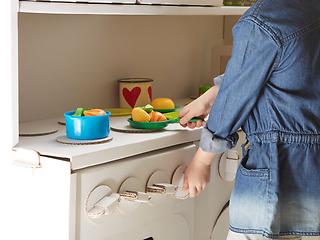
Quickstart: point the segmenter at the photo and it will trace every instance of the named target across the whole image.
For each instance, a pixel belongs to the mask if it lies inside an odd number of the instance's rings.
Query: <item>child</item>
[[[228,64],[218,93],[217,87],[212,88],[199,98],[184,108],[179,114],[181,126],[194,128],[202,126],[204,122],[186,123],[193,117],[206,115],[211,107],[208,121],[204,124],[199,149],[186,170],[183,190],[189,189],[190,198],[196,196],[204,189],[210,178],[210,166],[215,154],[224,152],[234,147],[238,140],[237,130],[241,127],[245,132],[250,143],[250,148],[243,157],[236,176],[234,189],[230,201],[230,231],[227,240],[242,239],[302,239],[298,236],[320,236],[320,68],[320,0],[258,0],[241,18],[233,29],[234,42],[232,56]]]

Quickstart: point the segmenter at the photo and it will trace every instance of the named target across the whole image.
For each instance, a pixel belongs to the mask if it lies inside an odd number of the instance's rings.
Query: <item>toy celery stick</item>
[[[71,116],[82,116],[83,108],[77,108],[76,112]]]

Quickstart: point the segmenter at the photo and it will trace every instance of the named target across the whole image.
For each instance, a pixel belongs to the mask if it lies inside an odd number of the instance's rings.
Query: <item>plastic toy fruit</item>
[[[154,109],[173,109],[175,108],[175,104],[174,103],[171,99],[167,98],[157,98],[153,100],[151,104],[152,105]]]
[[[163,114],[159,112],[154,111],[149,113],[150,117],[151,117],[150,122],[155,122],[166,121],[167,119]]]
[[[133,121],[142,122],[149,122],[151,118],[151,117],[146,111],[139,107],[137,107],[132,110],[132,119]]]
[[[104,110],[100,109],[90,109],[92,110],[87,110],[83,111],[84,116],[95,116],[106,115],[106,112]]]

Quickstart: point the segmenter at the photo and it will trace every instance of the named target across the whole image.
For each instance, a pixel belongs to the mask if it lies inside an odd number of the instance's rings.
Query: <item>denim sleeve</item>
[[[232,56],[228,63],[218,94],[213,105],[206,125],[203,129],[200,143],[200,147],[207,152],[211,152],[220,153],[230,149],[235,146],[238,139],[236,135],[237,130],[243,125],[259,97],[260,92],[269,78],[276,63],[279,47],[272,37],[272,34],[255,22],[248,20],[240,20],[233,29],[233,35],[234,39]]]
[[[231,149],[234,148],[239,138],[238,134],[234,133],[233,135],[229,136],[225,139],[222,139],[217,136],[214,135],[207,127],[206,122],[202,130],[200,144],[201,149],[207,152],[220,153],[222,153]]]

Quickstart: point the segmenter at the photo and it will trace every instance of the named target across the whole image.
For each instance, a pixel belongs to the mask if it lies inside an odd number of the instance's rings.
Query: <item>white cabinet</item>
[[[8,164],[9,159],[5,158],[1,159],[4,163],[1,170],[1,191],[5,190],[4,196],[0,201],[3,206],[3,215],[6,219],[3,223],[1,238],[5,238],[14,240],[27,238],[40,239],[68,239],[71,232],[74,229],[76,205],[74,203],[75,186],[76,180],[74,175],[70,174],[70,162],[44,157],[40,157],[41,167],[35,169]]]
[[[0,95],[0,99],[1,103],[5,104],[8,110],[6,118],[2,118],[0,122],[3,127],[3,134],[5,137],[0,140],[1,148],[7,158],[10,153],[12,148],[18,141],[18,70],[18,47],[17,34],[18,30],[17,27],[18,5],[18,1],[2,1],[0,4],[0,8],[2,9],[2,13],[0,17],[0,22],[2,31],[0,48],[1,52],[0,62],[1,78],[0,84],[2,92]]]

